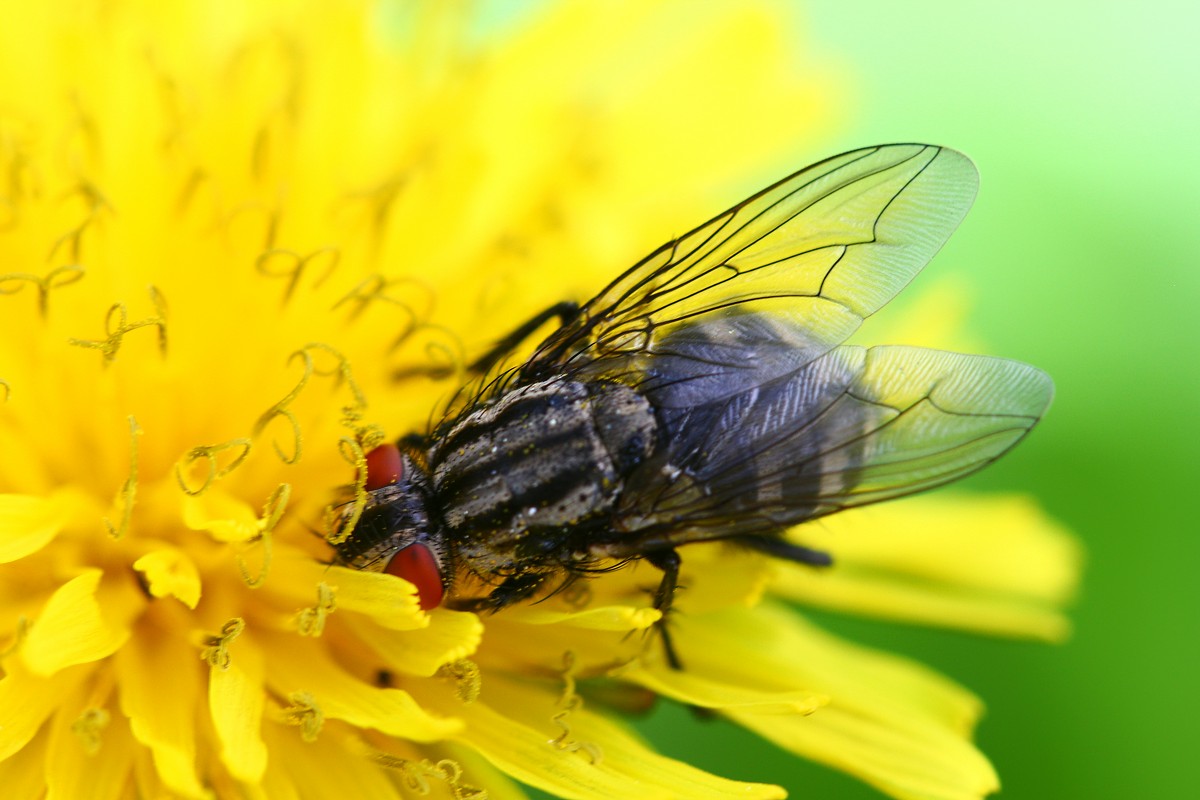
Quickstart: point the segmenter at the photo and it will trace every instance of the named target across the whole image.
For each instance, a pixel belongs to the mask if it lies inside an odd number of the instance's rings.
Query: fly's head
[[[432,528],[427,511],[427,480],[422,469],[393,445],[388,444],[375,449],[368,456],[367,497],[357,522],[347,537],[335,546],[338,558],[343,564],[356,569],[385,573],[404,579],[416,587],[421,609],[428,610],[440,605],[449,582],[448,555],[441,535]],[[351,523],[355,506],[350,503],[343,506],[339,529]]]

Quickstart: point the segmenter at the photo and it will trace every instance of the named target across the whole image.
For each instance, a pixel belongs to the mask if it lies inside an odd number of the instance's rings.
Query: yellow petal
[[[900,797],[979,797],[996,783],[994,771],[968,738],[981,709],[978,701],[966,691],[918,663],[841,641],[782,608],[766,604],[752,610],[731,610],[698,618],[678,617],[676,642],[685,665],[703,675],[715,672],[724,680],[762,687],[804,687],[829,699],[808,716],[745,707],[722,710],[731,718],[793,752],[849,772]]]
[[[698,665],[689,660],[682,671],[672,669],[660,660],[656,660],[653,667],[648,667],[640,661],[634,661],[611,672],[611,676],[641,685],[664,697],[669,697],[685,704],[705,708],[728,709],[745,708],[764,714],[809,714],[826,703],[828,698],[804,688],[782,691],[774,688],[765,690],[759,686],[731,681],[728,677],[715,677],[706,673],[702,674]]]
[[[49,734],[47,729],[34,727],[41,732],[25,745],[18,756],[12,758],[3,755],[6,739],[0,728],[0,784],[6,795],[16,798],[32,798],[41,797],[45,791],[45,772],[44,761]],[[0,687],[0,702],[7,702],[8,698],[4,697],[4,690]],[[6,722],[4,712],[0,710],[0,726]]]
[[[31,671],[47,676],[67,666],[98,660],[110,655],[126,642],[130,634],[129,623],[137,610],[144,606],[144,597],[126,582],[118,580],[101,581],[103,573],[98,569],[89,569],[66,583],[52,594],[31,626],[20,655]]]
[[[683,565],[679,583],[685,589],[677,593],[677,607],[682,614],[702,614],[709,611],[732,607],[749,607],[758,603],[773,574],[773,562],[763,555],[734,547],[722,542],[691,546],[682,551]],[[685,590],[693,576],[704,583],[704,592],[689,592]],[[650,574],[657,579],[661,574],[656,570]]]
[[[45,498],[26,495],[0,494],[0,564],[17,560],[39,550],[54,538],[69,518],[70,513],[61,500],[53,497]]]
[[[85,699],[87,688],[81,687],[68,696],[59,698],[60,704],[52,726],[45,764],[46,797],[51,798],[91,798],[102,800],[126,797],[134,756],[135,743],[124,719],[105,708],[91,708]]]
[[[537,674],[562,671],[565,653],[571,653],[575,662],[585,669],[607,668],[634,658],[646,648],[657,646],[657,637],[652,628],[639,628],[608,630],[563,624],[531,626],[508,620],[505,612],[487,620],[487,627],[478,657],[492,666],[509,671],[531,671]]]
[[[661,617],[660,612],[650,607],[616,606],[589,607],[578,611],[558,611],[539,605],[524,605],[505,611],[508,621],[533,625],[568,625],[586,629],[606,631],[628,631],[646,629]]]
[[[209,673],[209,707],[220,748],[221,759],[229,771],[236,779],[252,783],[260,779],[266,766],[267,752],[261,733],[264,698],[264,684],[263,658],[259,649],[244,633],[229,645],[229,659],[227,667],[211,666]]]
[[[894,797],[906,800],[978,800],[998,790],[998,778],[986,758],[967,742],[935,731],[920,731],[884,724],[867,710],[844,708],[835,701],[809,717],[769,716],[736,709],[727,713],[731,719],[787,750],[854,775]]]
[[[1066,616],[1058,611],[1005,596],[995,596],[938,585],[911,585],[898,576],[856,574],[848,567],[844,573],[817,575],[783,575],[780,580],[787,585],[778,592],[782,596],[817,607],[854,614],[928,625],[941,626],[1003,636],[1026,637],[1048,641],[1060,641],[1069,635],[1070,623]],[[793,564],[782,567],[784,573],[798,570]]]
[[[48,676],[40,676],[27,671],[20,660],[16,659],[11,664],[5,663],[6,674],[0,681],[0,762],[21,750],[29,743],[49,715],[56,709],[64,694],[90,674],[90,668],[78,667],[60,670]]]
[[[178,636],[164,635],[146,625],[115,657],[114,663],[120,694],[120,711],[128,718],[133,737],[150,750],[157,773],[163,784],[175,794],[191,798],[204,797],[204,790],[197,773],[195,731],[195,722],[201,684],[201,662],[190,644]]]
[[[653,646],[655,637],[650,628],[662,615],[649,606],[604,605],[576,610],[562,610],[565,604],[556,609],[549,603],[511,608],[487,620],[487,632],[479,657],[490,664],[510,671],[533,670],[539,673],[561,671],[565,653],[571,652],[574,662],[586,668],[607,668],[634,658],[647,646]],[[642,602],[648,603],[650,599],[640,592]]]
[[[294,774],[285,755],[285,749],[307,747],[308,751],[302,751],[298,758],[293,757],[293,763],[309,757],[312,752],[327,746],[324,742],[314,746],[308,743],[298,742],[294,731],[283,730],[278,726],[271,726],[265,732],[265,740],[272,755],[268,762],[267,768],[260,783],[247,792],[247,800],[301,800],[308,796],[318,796],[316,787],[303,786],[303,793],[294,778]]]
[[[171,596],[176,598],[193,610],[200,599],[201,586],[199,573],[193,561],[182,551],[172,547],[163,546],[134,561],[133,568],[144,575],[147,587],[152,595],[159,598]]]
[[[320,563],[311,554],[277,543],[271,565],[270,578],[259,592],[266,597],[276,598],[280,606],[286,607],[291,604],[314,605],[320,602],[319,586],[323,583],[332,594],[335,613],[350,612],[368,617],[380,626],[389,630],[406,631],[423,628],[430,624],[430,616],[420,609],[415,587],[409,582],[393,576]]]
[[[324,581],[335,589],[338,609],[364,614],[384,628],[403,631],[426,627],[430,624],[429,615],[421,611],[414,586],[408,582],[386,574],[360,571],[335,566],[329,568]]]
[[[449,755],[463,770],[462,782],[478,787],[486,787],[489,800],[528,800],[528,796],[517,783],[486,760],[475,750],[459,745],[449,744],[444,746]]]
[[[345,623],[357,636],[379,655],[387,669],[410,675],[426,677],[434,675],[441,666],[470,656],[478,647],[485,627],[476,614],[450,611],[445,609],[434,609],[429,614],[429,627],[415,630],[397,631],[384,629],[365,617],[348,616]]]
[[[675,641],[686,666],[693,661],[697,669],[758,686],[792,690],[800,686],[845,705],[852,698],[865,707],[876,709],[883,716],[945,727],[963,737],[968,734],[982,710],[978,699],[959,685],[917,662],[847,642],[822,630],[794,612],[768,602],[752,610],[729,610],[696,618],[680,616],[673,622],[677,630]]]
[[[836,610],[1005,634],[1055,640],[1067,635],[1068,623],[1060,608],[1075,594],[1082,554],[1075,539],[1041,512],[1035,504],[1024,497],[941,494],[845,512],[798,530],[806,544],[835,553],[835,566],[825,571],[781,563],[772,590],[790,599]]]
[[[676,596],[677,608],[688,613],[703,613],[709,610],[731,606],[751,606],[759,601],[773,573],[771,559],[759,554],[720,542],[690,544],[681,551],[682,565],[679,582],[684,587],[703,581],[704,592],[679,591]],[[644,561],[639,561],[586,586],[592,596],[589,605],[598,608],[605,606],[626,606],[639,611],[643,616],[638,624],[652,622],[646,609],[663,576],[663,572]],[[571,607],[566,599],[553,598],[553,602],[540,603],[535,609],[551,610],[587,614],[588,610],[580,611]],[[538,618],[536,614],[530,617],[531,621]]]
[[[615,583],[618,587],[598,586],[596,594],[606,599],[617,597],[628,599],[636,598],[639,604],[606,604],[577,608],[557,596],[543,603],[516,606],[487,619],[487,630],[479,657],[493,666],[512,671],[533,670],[539,673],[561,671],[565,654],[569,652],[576,663],[587,669],[607,668],[634,658],[654,640],[653,626],[662,614],[649,606],[650,599],[644,590],[644,582],[625,573],[605,577],[604,584]]]
[[[786,794],[780,787],[727,780],[655,753],[625,727],[579,707],[555,723],[561,686],[530,687],[490,675],[485,688],[485,699],[462,707],[462,716],[466,725],[457,739],[477,749],[482,756],[515,779],[561,797],[602,800],[631,797],[647,800],[658,798],[782,798]]]
[[[418,705],[409,693],[401,690],[374,686],[346,673],[329,659],[324,649],[311,639],[271,635],[263,639],[270,657],[267,683],[277,696],[286,697],[295,692],[308,693],[325,718],[340,719],[360,728],[373,728],[388,734],[423,742],[433,741],[447,737],[462,728],[460,721],[432,716]]]
[[[182,495],[182,519],[190,529],[209,531],[218,542],[243,542],[251,540],[261,532],[258,515],[250,505],[215,487],[211,487],[199,495]]]
[[[273,725],[268,728],[267,739],[273,756],[264,781],[264,800],[280,798],[353,798],[357,800],[398,800],[406,795],[399,791],[394,782],[396,776],[380,766],[362,758],[360,753],[349,749],[334,737],[323,737],[313,743],[305,743],[294,729]]]

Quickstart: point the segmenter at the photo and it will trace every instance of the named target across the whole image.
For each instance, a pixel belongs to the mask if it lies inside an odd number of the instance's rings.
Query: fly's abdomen
[[[632,389],[617,383],[585,383],[558,379],[522,387],[463,417],[440,439],[430,455],[434,494],[445,526],[460,555],[478,571],[501,571],[512,563],[572,549],[584,519],[601,522],[610,515],[626,474],[652,450],[656,443],[656,421],[648,402]]]

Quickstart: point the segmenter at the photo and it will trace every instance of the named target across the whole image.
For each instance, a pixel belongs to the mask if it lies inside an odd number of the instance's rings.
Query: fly
[[[338,560],[351,567],[393,574],[414,583],[421,605],[488,611],[547,594],[584,575],[643,558],[663,572],[653,603],[666,619],[676,588],[683,544],[720,539],[785,559],[824,566],[831,558],[783,538],[787,528],[834,512],[931,489],[977,471],[1013,447],[1041,417],[1051,400],[1053,384],[1045,373],[1015,361],[905,346],[853,347],[844,341],[913,279],[957,227],[975,198],[979,176],[970,160],[954,150],[929,145],[892,144],[851,151],[800,170],[653,252],[584,304],[561,303],[519,327],[471,367],[486,378],[425,435],[405,437],[368,455],[368,490],[357,525],[335,537]],[[518,344],[553,317],[562,322],[519,367],[495,369]],[[668,661],[680,665],[661,624]],[[343,529],[355,512],[349,503],[340,514]]]

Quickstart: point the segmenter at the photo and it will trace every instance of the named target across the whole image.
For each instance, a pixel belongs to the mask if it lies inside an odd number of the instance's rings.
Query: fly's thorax
[[[559,378],[522,386],[461,417],[430,450],[431,485],[447,540],[464,567],[481,574],[494,574],[562,561],[566,553],[579,549],[578,537],[586,536],[591,523],[602,524],[610,517],[627,475],[658,446],[658,423],[649,402],[635,390],[617,382],[582,382]]]

